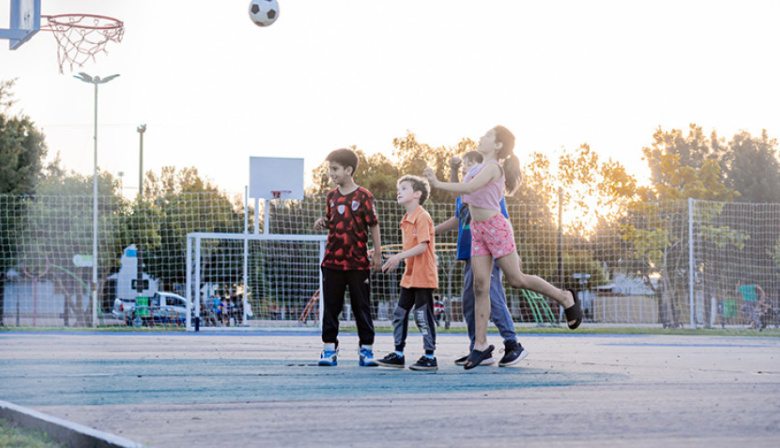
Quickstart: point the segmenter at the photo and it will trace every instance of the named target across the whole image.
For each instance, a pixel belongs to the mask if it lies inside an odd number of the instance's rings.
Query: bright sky
[[[641,179],[646,175],[646,163],[641,160],[641,147],[650,145],[655,128],[687,130],[690,122],[729,138],[741,129],[758,136],[765,127],[773,138],[780,136],[780,64],[778,57],[780,1],[612,1],[424,0],[412,2],[361,0],[280,0],[280,19],[269,28],[259,28],[248,19],[248,0],[132,0],[42,0],[43,15],[77,12],[114,16],[125,22],[124,40],[73,73],[58,74],[55,37],[43,30],[15,52],[0,41],[0,79],[16,78],[17,109],[30,116],[45,133],[51,158],[59,151],[64,167],[91,175],[93,163],[93,88],[71,76],[80,71],[103,77],[117,73],[122,76],[99,87],[99,168],[115,174],[123,170],[125,190],[138,188],[138,125],[145,123],[144,170],[193,166],[227,193],[242,193],[248,182],[249,156],[305,157],[306,183],[310,183],[310,172],[331,150],[353,144],[370,154],[380,152],[391,155],[393,139],[411,131],[430,146],[453,145],[466,136],[475,140],[496,123],[505,125],[517,135],[517,155],[537,150],[553,157],[587,142],[599,155],[619,160]],[[9,0],[0,0],[0,27],[7,28]]]

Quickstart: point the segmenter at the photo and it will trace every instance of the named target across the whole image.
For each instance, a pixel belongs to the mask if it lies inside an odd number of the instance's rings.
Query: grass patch
[[[61,448],[66,446],[53,441],[48,435],[40,431],[17,427],[5,420],[0,419],[0,447],[27,448]]]

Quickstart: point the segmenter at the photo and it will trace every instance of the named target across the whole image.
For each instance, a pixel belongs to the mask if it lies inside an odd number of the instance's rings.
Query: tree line
[[[658,266],[670,266],[670,257],[683,257],[679,246],[654,218],[652,225],[642,226],[640,217],[665,216],[661,204],[689,199],[726,202],[780,203],[780,163],[777,141],[764,129],[758,137],[742,130],[728,140],[713,131],[707,136],[700,125],[691,124],[687,130],[658,128],[641,153],[651,172],[650,185],[642,185],[623,165],[611,159],[604,160],[586,143],[572,150],[565,150],[554,160],[544,153],[529,151],[529,162],[523,167],[524,181],[518,193],[507,199],[508,204],[539,204],[538,214],[512,217],[515,228],[521,235],[537,229],[563,229],[565,253],[561,254],[556,241],[540,241],[532,250],[553,253],[557,250],[567,263],[597,272],[602,265],[613,267],[628,259],[644,260],[634,274],[645,278],[650,286],[670,292],[673,288],[648,281],[653,274],[659,274],[669,282],[675,277]],[[101,229],[112,229],[101,237],[101,266],[101,280],[117,270],[116,261],[125,246],[142,240],[145,270],[167,285],[183,281],[185,236],[192,231],[243,232],[243,204],[240,197],[232,197],[201,176],[196,168],[165,167],[159,173],[147,172],[144,179],[144,196],[128,199],[121,194],[119,181],[107,172],[99,172]],[[19,265],[23,242],[40,253],[63,253],[65,258],[88,249],[53,247],[58,241],[39,237],[50,232],[85,232],[91,221],[91,201],[84,202],[82,210],[69,210],[73,221],[68,229],[50,229],[44,221],[25,226],[13,217],[22,216],[22,208],[39,208],[39,217],[58,213],[56,203],[35,202],[32,197],[92,197],[92,177],[65,170],[58,156],[46,164],[48,150],[44,134],[27,115],[9,113],[14,103],[13,80],[0,82],[0,195],[7,196],[0,220],[0,234],[25,236],[17,239],[0,238],[0,294],[1,298],[9,269]],[[476,148],[476,142],[465,137],[453,145],[433,147],[418,140],[412,131],[393,140],[392,157],[370,153],[353,146],[361,161],[355,177],[357,183],[368,188],[379,199],[395,200],[397,178],[406,173],[420,174],[426,165],[434,168],[439,178],[449,178],[449,158]],[[749,243],[750,235],[715,225],[706,229],[713,244],[743,246]],[[325,162],[313,170],[308,196],[321,196],[331,189]],[[600,250],[598,254],[588,248],[589,241],[598,238],[602,244],[611,241],[611,250]],[[431,202],[452,202],[450,195],[434,189]],[[539,272],[528,271],[567,281],[568,276],[558,270]],[[769,255],[780,270],[780,238]],[[208,222],[198,219],[199,210],[209,210]],[[562,222],[558,222],[558,210],[565,210]],[[197,217],[191,220],[178,219],[187,214]],[[300,223],[302,233],[311,224]],[[218,258],[219,246],[210,251]],[[171,253],[170,247],[179,247],[177,253]]]

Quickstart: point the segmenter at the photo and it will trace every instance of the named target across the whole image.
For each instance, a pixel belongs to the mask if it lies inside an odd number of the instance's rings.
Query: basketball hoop
[[[278,191],[271,191],[271,192],[273,199],[280,199],[282,194],[288,195],[289,194],[293,192],[290,190],[280,190]]]
[[[58,44],[58,54],[59,72],[63,74],[63,68],[67,62],[72,73],[74,66],[82,67],[90,58],[94,60],[97,53],[106,51],[106,46],[109,41],[120,43],[123,37],[124,26],[122,21],[106,16],[87,14],[62,14],[50,16],[40,16],[48,21],[48,25],[42,26],[42,30],[52,31]]]

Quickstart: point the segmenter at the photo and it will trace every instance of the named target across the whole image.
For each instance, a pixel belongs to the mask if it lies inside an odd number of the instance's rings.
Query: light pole
[[[146,130],[146,124],[141,124],[136,128],[140,138],[139,147],[139,191],[138,198],[139,202],[143,199],[143,137]],[[137,264],[136,293],[137,297],[141,296],[141,295],[146,288],[144,287],[143,274],[143,256],[141,243],[139,240],[136,245],[137,253]]]
[[[140,137],[139,158],[139,197],[143,197],[143,136],[146,129],[146,124],[143,124],[136,127]]]
[[[94,85],[94,164],[93,181],[93,250],[92,273],[92,326],[97,327],[97,321],[98,269],[98,168],[97,161],[98,147],[97,131],[98,127],[98,85],[106,83],[114,79],[120,75],[116,74],[101,78],[98,76],[93,77],[81,71],[79,75],[74,77],[86,83]]]

